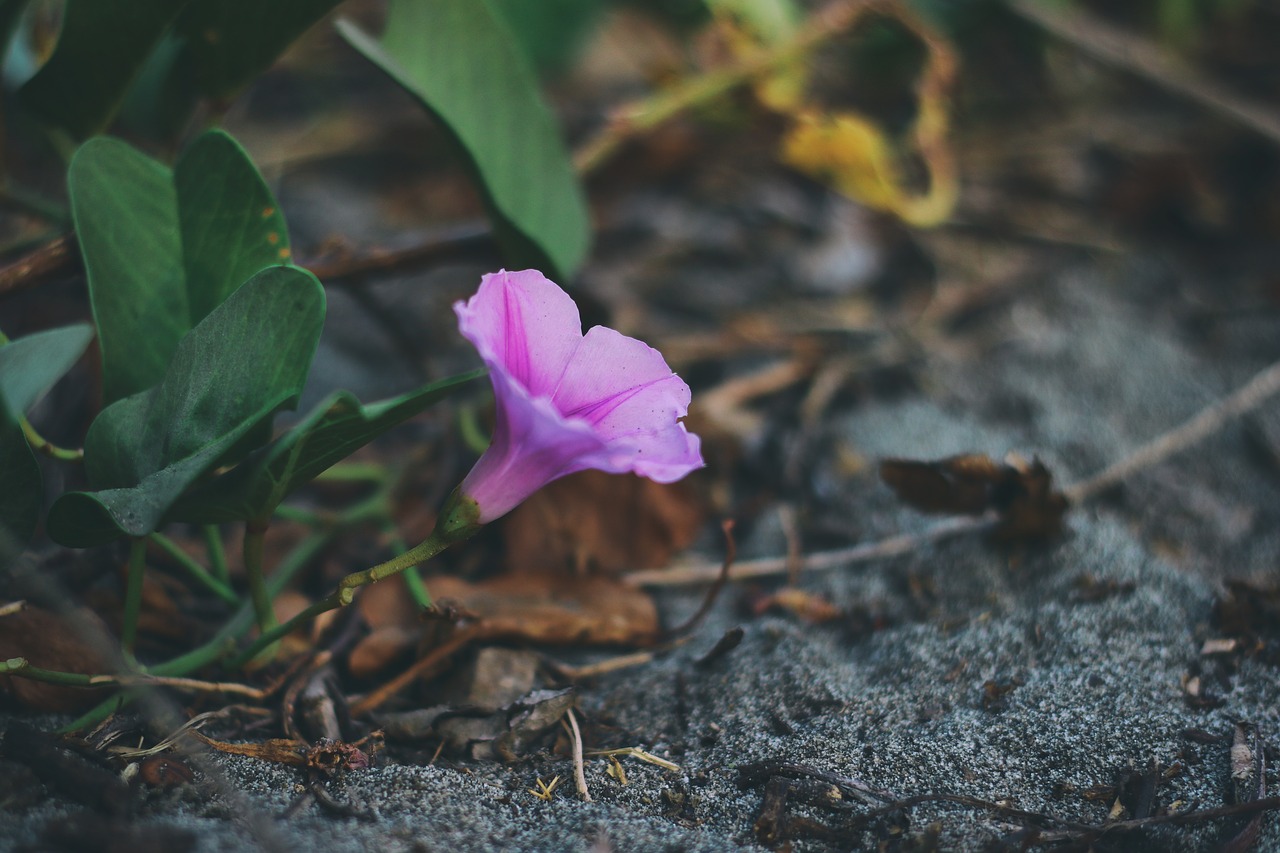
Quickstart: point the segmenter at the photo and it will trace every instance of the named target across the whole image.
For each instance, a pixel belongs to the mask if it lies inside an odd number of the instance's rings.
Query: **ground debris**
[[[374,718],[389,740],[414,741],[441,740],[443,752],[451,756],[482,760],[514,761],[559,723],[572,706],[575,696],[571,687],[559,690],[536,690],[502,708],[488,708],[472,706],[442,706],[403,712],[377,714]]]

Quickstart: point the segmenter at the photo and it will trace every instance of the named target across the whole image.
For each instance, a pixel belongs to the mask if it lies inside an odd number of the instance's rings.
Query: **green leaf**
[[[107,2],[103,0],[68,0],[61,32],[53,54],[36,75],[21,88],[20,96],[28,109],[45,121],[69,132],[76,138],[85,138],[105,128],[117,111],[129,86],[156,44],[177,16],[186,0],[128,0],[124,2]]]
[[[189,495],[175,509],[172,516],[175,520],[209,523],[258,518],[270,513],[287,495],[383,433],[407,420],[485,373],[483,369],[441,380],[399,397],[363,406],[350,392],[338,391],[321,402],[298,424],[236,468]]]
[[[0,483],[4,484],[0,491],[0,569],[4,569],[31,537],[37,524],[43,499],[43,480],[39,465],[16,418],[11,415],[5,402],[0,399]]]
[[[552,113],[540,97],[531,67],[511,33],[483,0],[391,0],[385,35],[380,43],[345,19],[336,26],[345,39],[438,117],[454,137],[471,164],[484,191],[499,242],[511,265],[540,267],[563,277],[571,275],[586,255],[590,236],[586,205]]]
[[[606,8],[605,0],[540,0],[534,4],[526,0],[491,0],[491,8],[506,24],[536,67],[545,70],[559,71],[571,63]]]
[[[121,141],[110,138],[95,138],[82,145],[71,162],[68,179],[72,211],[85,266],[103,361],[103,395],[108,403],[150,387],[160,380],[180,338],[190,328],[188,302],[183,277],[176,194],[169,170]]]
[[[78,360],[93,337],[92,328],[83,323],[28,335],[0,347],[0,400],[15,421],[24,415]]]
[[[187,39],[187,51],[199,90],[208,97],[224,98],[233,95],[267,68],[296,38],[338,4],[339,0],[193,0],[179,18],[175,30]]]
[[[318,340],[324,316],[324,292],[318,281],[306,270],[283,266],[264,269],[216,308],[181,341],[160,385],[112,404],[97,417],[86,438],[85,461],[90,482],[101,491],[67,493],[52,506],[47,524],[52,538],[65,545],[84,548],[124,536],[141,536],[154,532],[182,493],[216,465],[237,461],[234,452],[247,452],[245,442],[263,434],[276,410],[295,401],[304,383]]]
[[[274,198],[245,151],[232,137],[219,130],[204,133],[183,152],[174,171],[184,270],[191,322],[197,322],[227,297],[239,285],[264,267],[290,262],[287,228]]]
[[[174,172],[115,138],[90,139],[77,151],[70,168],[69,183],[73,215],[88,276],[90,293],[102,349],[105,399],[109,403],[153,386],[162,376],[181,337],[256,271],[289,260],[287,230],[276,202],[244,150],[225,132],[214,130],[201,135],[181,155]]]

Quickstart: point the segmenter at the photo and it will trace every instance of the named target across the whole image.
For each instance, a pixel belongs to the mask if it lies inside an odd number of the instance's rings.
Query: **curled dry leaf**
[[[96,621],[97,617],[89,611],[81,610],[63,616],[38,607],[29,606],[0,618],[0,661],[23,656],[34,666],[57,671],[85,674],[111,672],[111,666],[103,656],[81,638],[85,628],[107,636],[107,628]],[[33,711],[66,712],[82,709],[101,700],[101,690],[60,686],[18,677],[0,676],[0,696],[11,696],[22,706]]]
[[[1061,492],[1054,490],[1052,474],[1038,458],[1030,462],[1014,456],[1002,463],[982,454],[965,454],[934,461],[887,459],[880,464],[880,477],[901,500],[919,511],[929,513],[979,515],[988,511],[995,511],[1000,518],[995,533],[998,538],[1006,540],[1047,539],[1059,533],[1068,502]]]
[[[809,623],[824,623],[841,618],[843,614],[839,608],[821,596],[795,587],[785,587],[753,600],[750,605],[754,615],[758,616],[772,610],[784,612]]]
[[[549,484],[517,508],[504,523],[508,568],[518,571],[571,570],[580,574],[592,571],[613,575],[628,569],[665,567],[673,555],[691,544],[704,520],[704,509],[686,483],[661,484],[633,475],[611,475],[596,471],[582,471]]]

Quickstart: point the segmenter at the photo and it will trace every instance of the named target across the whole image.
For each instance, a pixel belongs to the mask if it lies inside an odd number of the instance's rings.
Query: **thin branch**
[[[566,713],[572,736],[572,746],[575,777],[575,782],[578,793],[583,802],[593,802],[587,787],[583,756],[583,744],[578,722],[571,706]]]
[[[922,545],[967,533],[983,530],[990,526],[994,520],[991,516],[949,518],[917,534],[905,534],[874,542],[833,550],[814,553],[800,559],[798,564],[801,571],[819,571],[846,567],[854,563],[876,561],[912,552]],[[623,576],[624,581],[635,586],[680,586],[715,582],[720,575],[723,565],[712,563],[697,563],[664,569],[636,571]],[[789,556],[742,561],[734,564],[728,577],[735,580],[783,575],[795,564]]]
[[[1015,13],[1082,51],[1106,63],[1125,69],[1214,111],[1280,144],[1280,114],[1275,106],[1251,101],[1206,78],[1191,67],[1171,59],[1151,42],[1115,27],[1075,6],[1065,7],[1036,0],[1009,0],[1009,6]]]
[[[1080,504],[1093,498],[1139,471],[1153,466],[1199,442],[1219,430],[1228,422],[1254,409],[1280,391],[1280,361],[1256,374],[1250,381],[1232,394],[1215,402],[1181,425],[1149,442],[1091,477],[1065,488],[1062,492],[1072,504]]]
[[[66,234],[47,242],[13,262],[0,268],[0,296],[33,288],[48,281],[73,272],[80,263],[74,235]]]

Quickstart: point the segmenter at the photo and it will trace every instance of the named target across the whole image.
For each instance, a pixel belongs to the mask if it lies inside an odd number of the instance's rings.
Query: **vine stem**
[[[132,658],[136,644],[137,624],[141,602],[145,565],[146,537],[135,537],[130,540],[130,550],[127,567],[125,599],[121,635],[121,644],[127,657]]]

